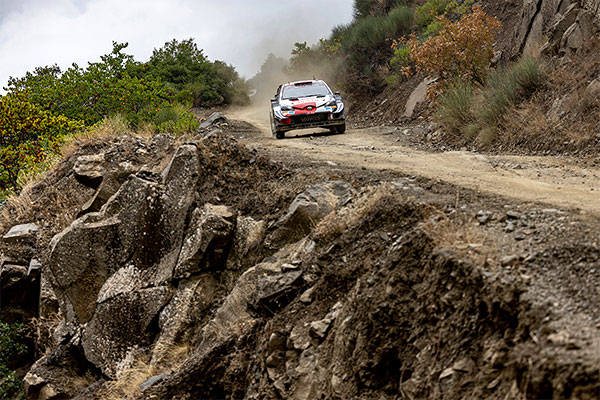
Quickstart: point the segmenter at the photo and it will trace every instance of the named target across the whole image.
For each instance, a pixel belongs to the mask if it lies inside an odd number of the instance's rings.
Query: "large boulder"
[[[156,209],[160,188],[158,184],[132,176],[98,213],[91,213],[73,222],[71,226],[52,239],[50,261],[48,266],[50,270],[49,278],[60,303],[64,316],[71,322],[86,323],[91,319],[96,306],[97,295],[107,279],[129,260],[137,261],[143,263],[152,257],[156,244],[149,237],[156,223]]]
[[[186,223],[195,200],[196,187],[200,177],[200,163],[196,145],[187,144],[179,147],[167,167],[163,172],[162,181],[165,189],[160,199],[161,213],[159,224],[161,249],[157,275],[152,278],[153,284],[161,284],[172,279],[174,269],[177,264],[183,242]]]
[[[219,284],[212,274],[204,274],[188,280],[181,281],[173,298],[160,314],[159,323],[160,335],[153,348],[152,359],[152,366],[171,362],[171,356],[173,352],[173,347],[188,343],[194,335],[194,328],[201,325],[200,323],[205,317],[212,306],[218,292]]]
[[[338,208],[348,203],[354,195],[354,190],[351,184],[341,181],[328,181],[330,182],[319,183],[312,186],[297,196],[292,203],[285,214],[275,224],[275,230],[271,235],[269,239],[271,246],[280,247],[285,244],[295,242],[299,240],[309,233],[314,226],[327,215]]]
[[[110,378],[118,378],[122,372],[132,367],[139,350],[151,343],[157,333],[152,324],[158,314],[167,302],[170,296],[170,289],[166,287],[156,287],[121,294],[102,303],[99,303],[91,321],[87,324],[82,335],[82,344],[86,358]]]
[[[206,203],[202,209],[195,209],[192,215],[191,226],[183,243],[174,275],[175,279],[187,278],[193,275],[206,270],[219,270],[224,269],[225,263],[232,240],[235,226],[235,214],[228,206],[217,206]]]

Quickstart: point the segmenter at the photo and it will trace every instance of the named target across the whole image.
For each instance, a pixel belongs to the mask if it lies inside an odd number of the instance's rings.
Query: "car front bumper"
[[[345,118],[343,110],[342,112],[336,114],[332,113],[327,113],[328,116],[327,119],[316,121],[303,122],[299,121],[294,118],[289,118],[291,123],[282,123],[277,117],[275,120],[276,129],[283,132],[297,129],[316,128],[328,128],[345,124]]]

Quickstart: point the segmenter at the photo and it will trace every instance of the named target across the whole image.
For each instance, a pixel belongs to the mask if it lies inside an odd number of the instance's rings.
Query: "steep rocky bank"
[[[598,321],[587,319],[598,297],[595,286],[573,286],[592,302],[584,305],[571,317],[536,294],[547,285],[561,285],[534,273],[536,264],[552,269],[563,264],[598,282],[598,246],[590,244],[585,257],[551,254],[544,243],[535,245],[528,259],[481,249],[482,244],[447,239],[464,229],[450,200],[422,201],[425,191],[413,180],[354,171],[335,176],[327,169],[286,166],[238,144],[228,133],[215,133],[180,144],[165,136],[146,139],[127,136],[82,147],[40,183],[25,193],[29,201],[7,205],[4,223],[34,223],[6,237],[3,244],[2,282],[23,283],[23,297],[40,301],[13,307],[38,318],[36,360],[25,377],[27,396],[32,399],[191,398],[443,398],[596,398],[598,387]],[[483,230],[522,216],[503,216],[501,211],[478,215]],[[62,187],[60,203],[56,199],[48,187]],[[423,182],[430,194],[441,190]],[[36,260],[35,272],[26,270],[32,259]],[[21,267],[22,275],[6,275]],[[564,319],[576,322],[568,329]],[[484,245],[502,247],[497,241]]]

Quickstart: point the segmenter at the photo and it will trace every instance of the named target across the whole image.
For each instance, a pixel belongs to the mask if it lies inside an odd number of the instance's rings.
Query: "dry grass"
[[[137,359],[133,367],[123,372],[116,381],[108,381],[96,394],[98,398],[110,400],[137,399],[141,394],[140,385],[148,379],[163,372],[170,372],[177,369],[185,362],[190,351],[190,346],[185,345],[174,345],[164,346],[161,350],[163,356],[160,365],[149,364],[148,361]]]
[[[394,194],[395,186],[390,183],[385,183],[374,187],[370,187],[357,199],[347,206],[332,212],[317,224],[314,231],[314,235],[316,239],[323,239],[335,237],[341,234],[358,223],[368,214],[375,209],[378,204],[386,197],[399,196]]]
[[[448,219],[443,213],[439,212],[428,219],[420,228],[435,242],[438,251],[451,249],[456,253],[459,259],[467,260],[475,265],[482,266],[486,266],[493,265],[498,257],[499,251],[493,244],[493,238],[490,237],[490,233],[483,229],[479,228],[471,218],[463,217],[455,221]]]

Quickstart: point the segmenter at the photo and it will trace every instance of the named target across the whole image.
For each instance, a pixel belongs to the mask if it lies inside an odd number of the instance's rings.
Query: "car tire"
[[[338,134],[342,134],[345,133],[346,129],[346,127],[345,123],[342,125],[341,125],[334,127],[334,132]]]
[[[270,115],[270,119],[272,135],[278,139],[283,139],[284,137],[284,132],[278,131],[275,124],[273,115],[271,113]]]

